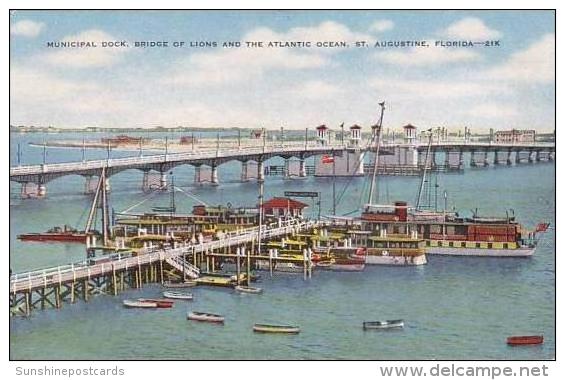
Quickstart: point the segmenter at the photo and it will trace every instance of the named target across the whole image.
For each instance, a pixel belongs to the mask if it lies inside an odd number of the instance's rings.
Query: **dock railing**
[[[262,240],[299,232],[304,229],[312,228],[318,225],[318,221],[294,219],[290,219],[271,224],[262,229],[260,238],[258,227],[249,228],[233,233],[227,233],[222,239],[194,244],[182,244],[178,248],[160,249],[149,248],[139,251],[138,256],[118,257],[105,262],[89,265],[88,260],[80,262],[48,268],[13,274],[10,278],[10,292],[15,293],[22,291],[34,289],[56,284],[61,284],[80,279],[88,279],[97,276],[157,262],[176,258],[191,253],[206,252],[247,243],[258,238]]]

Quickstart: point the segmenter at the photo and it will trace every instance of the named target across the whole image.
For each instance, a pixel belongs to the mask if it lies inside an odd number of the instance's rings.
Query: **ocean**
[[[339,273],[314,271],[312,278],[305,281],[301,274],[262,273],[262,295],[239,294],[227,289],[199,287],[193,289],[194,301],[177,302],[172,309],[145,310],[123,309],[122,300],[127,298],[158,297],[163,290],[160,285],[146,285],[140,290],[132,289],[115,296],[105,295],[95,296],[87,303],[64,304],[62,308],[34,312],[30,318],[12,317],[10,321],[10,359],[94,359],[374,359],[378,360],[457,359],[551,359],[555,357],[555,230],[549,229],[533,258],[428,257],[428,264],[420,267],[370,266],[360,273]],[[448,205],[467,215],[477,208],[479,215],[502,215],[513,210],[518,220],[530,229],[540,222],[555,224],[555,163],[540,163],[472,169],[466,166],[464,174],[440,174],[437,179],[442,206],[444,189],[448,195]],[[17,241],[17,234],[44,231],[53,226],[67,224],[83,228],[91,199],[83,193],[84,179],[79,176],[66,176],[47,183],[47,198],[39,200],[20,200],[18,183],[10,183],[10,269],[17,272],[80,261],[85,258],[84,246],[75,244],[44,244]],[[211,205],[255,206],[259,197],[256,182],[239,183],[240,162],[229,162],[219,167],[220,187],[193,185],[194,169],[188,165],[173,169],[175,184],[194,197],[178,192],[176,198],[178,212],[190,212],[196,197]],[[285,190],[321,191],[322,215],[332,213],[332,179],[309,177],[303,181],[266,176],[265,197],[282,196]],[[128,169],[111,177],[110,206],[119,212],[148,197],[141,192],[142,172]],[[10,165],[17,165],[19,144],[22,164],[42,163],[43,149],[27,145],[45,140],[82,139],[82,134],[32,134],[11,134]],[[414,204],[420,179],[413,177],[380,177],[377,184],[380,203],[404,200]],[[367,184],[363,178],[338,178],[335,183],[338,195],[342,194],[336,213],[354,215],[366,198]],[[253,323],[297,324],[301,327],[300,335],[280,336],[253,334]],[[363,320],[405,319],[405,328],[398,331],[362,331]],[[227,320],[223,326],[197,323],[186,319],[186,313],[192,310],[224,314]],[[47,162],[63,162],[83,159],[81,149],[47,148]],[[506,336],[544,334],[545,342],[542,346],[510,347],[506,345]],[[147,211],[152,206],[169,204],[169,194],[157,194],[134,211]],[[87,159],[106,158],[106,151],[88,150]],[[317,215],[317,206],[307,198],[309,215]],[[112,157],[128,156],[136,153],[112,151]],[[86,139],[99,139],[101,134],[85,134]],[[268,164],[281,164],[282,160],[274,158]]]

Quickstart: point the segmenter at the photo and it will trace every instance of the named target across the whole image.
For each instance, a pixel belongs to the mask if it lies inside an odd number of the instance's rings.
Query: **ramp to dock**
[[[187,261],[184,257],[180,256],[172,256],[165,259],[166,262],[174,268],[181,272],[186,274],[186,276],[192,279],[196,279],[200,277],[200,269],[195,266]]]

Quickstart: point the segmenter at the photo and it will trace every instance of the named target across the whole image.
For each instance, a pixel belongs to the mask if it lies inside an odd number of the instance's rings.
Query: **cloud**
[[[100,46],[103,41],[113,41],[120,40],[101,30],[92,29],[84,31],[76,35],[68,36],[64,37],[61,41],[66,42],[95,42],[98,47],[86,47],[82,48],[64,47],[55,47],[51,49],[55,50],[45,54],[41,57],[48,63],[55,66],[62,67],[83,68],[111,66],[119,61],[128,49],[126,48],[105,47]]]
[[[447,99],[477,97],[482,97],[495,95],[507,94],[511,92],[507,87],[495,84],[477,81],[473,81],[455,78],[451,80],[439,80],[435,79],[423,80],[412,80],[397,78],[385,78],[377,77],[369,81],[369,85],[376,89],[399,98],[418,98],[423,97],[437,99]]]
[[[460,20],[450,25],[444,30],[439,33],[450,38],[465,40],[483,40],[499,38],[502,36],[502,33],[485,25],[481,19],[473,17],[469,17]]]
[[[476,117],[496,119],[502,119],[514,117],[520,114],[514,105],[495,103],[481,103],[474,106],[465,109],[465,113]]]
[[[421,66],[440,65],[457,62],[464,62],[476,60],[480,57],[475,51],[467,50],[463,50],[431,46],[429,47],[414,47],[410,48],[406,51],[388,51],[380,52],[375,54],[376,59],[385,63],[403,66]]]
[[[311,100],[326,100],[332,97],[340,92],[340,89],[335,85],[319,80],[313,80],[301,84],[293,88],[292,88],[291,92],[300,97]]]
[[[316,42],[335,41],[353,42],[359,40],[371,40],[370,36],[353,32],[347,26],[331,21],[325,21],[314,27],[300,27],[292,28],[284,33],[278,33],[266,27],[257,28],[247,33],[242,37],[240,41],[250,41],[263,42],[265,47],[261,48],[248,48],[244,46],[232,50],[220,47],[215,51],[203,53],[197,53],[182,61],[166,76],[165,83],[179,85],[208,86],[238,83],[260,79],[267,72],[275,70],[306,70],[319,68],[330,65],[328,55],[344,50],[341,48],[308,48],[268,47],[267,42],[293,42],[310,41],[314,47]]]
[[[12,24],[10,28],[10,34],[18,36],[31,37],[29,38],[37,37],[45,27],[45,24],[40,22],[36,22],[29,20],[22,20]]]
[[[532,83],[547,84],[552,83],[555,79],[555,35],[551,33],[545,35],[538,41],[528,46],[525,50],[519,51],[511,55],[509,59],[504,63],[487,71],[484,76],[494,80],[511,81],[514,83]]]
[[[370,26],[369,30],[373,32],[378,32],[376,33],[384,32],[390,30],[394,28],[394,22],[390,20],[377,20]]]

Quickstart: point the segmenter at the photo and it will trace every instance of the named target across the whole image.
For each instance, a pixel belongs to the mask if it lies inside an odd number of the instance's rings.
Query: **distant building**
[[[263,130],[261,129],[257,129],[252,131],[251,130],[250,137],[254,139],[258,139],[262,138],[263,134]]]
[[[516,143],[535,142],[535,134],[536,134],[535,130],[523,130],[511,129],[513,130],[499,131],[494,132],[494,143]]]
[[[308,205],[304,203],[288,198],[280,197],[276,197],[267,201],[263,205],[263,210],[267,216],[271,215],[276,217],[280,216],[284,216],[301,217],[304,208],[308,207]]]

